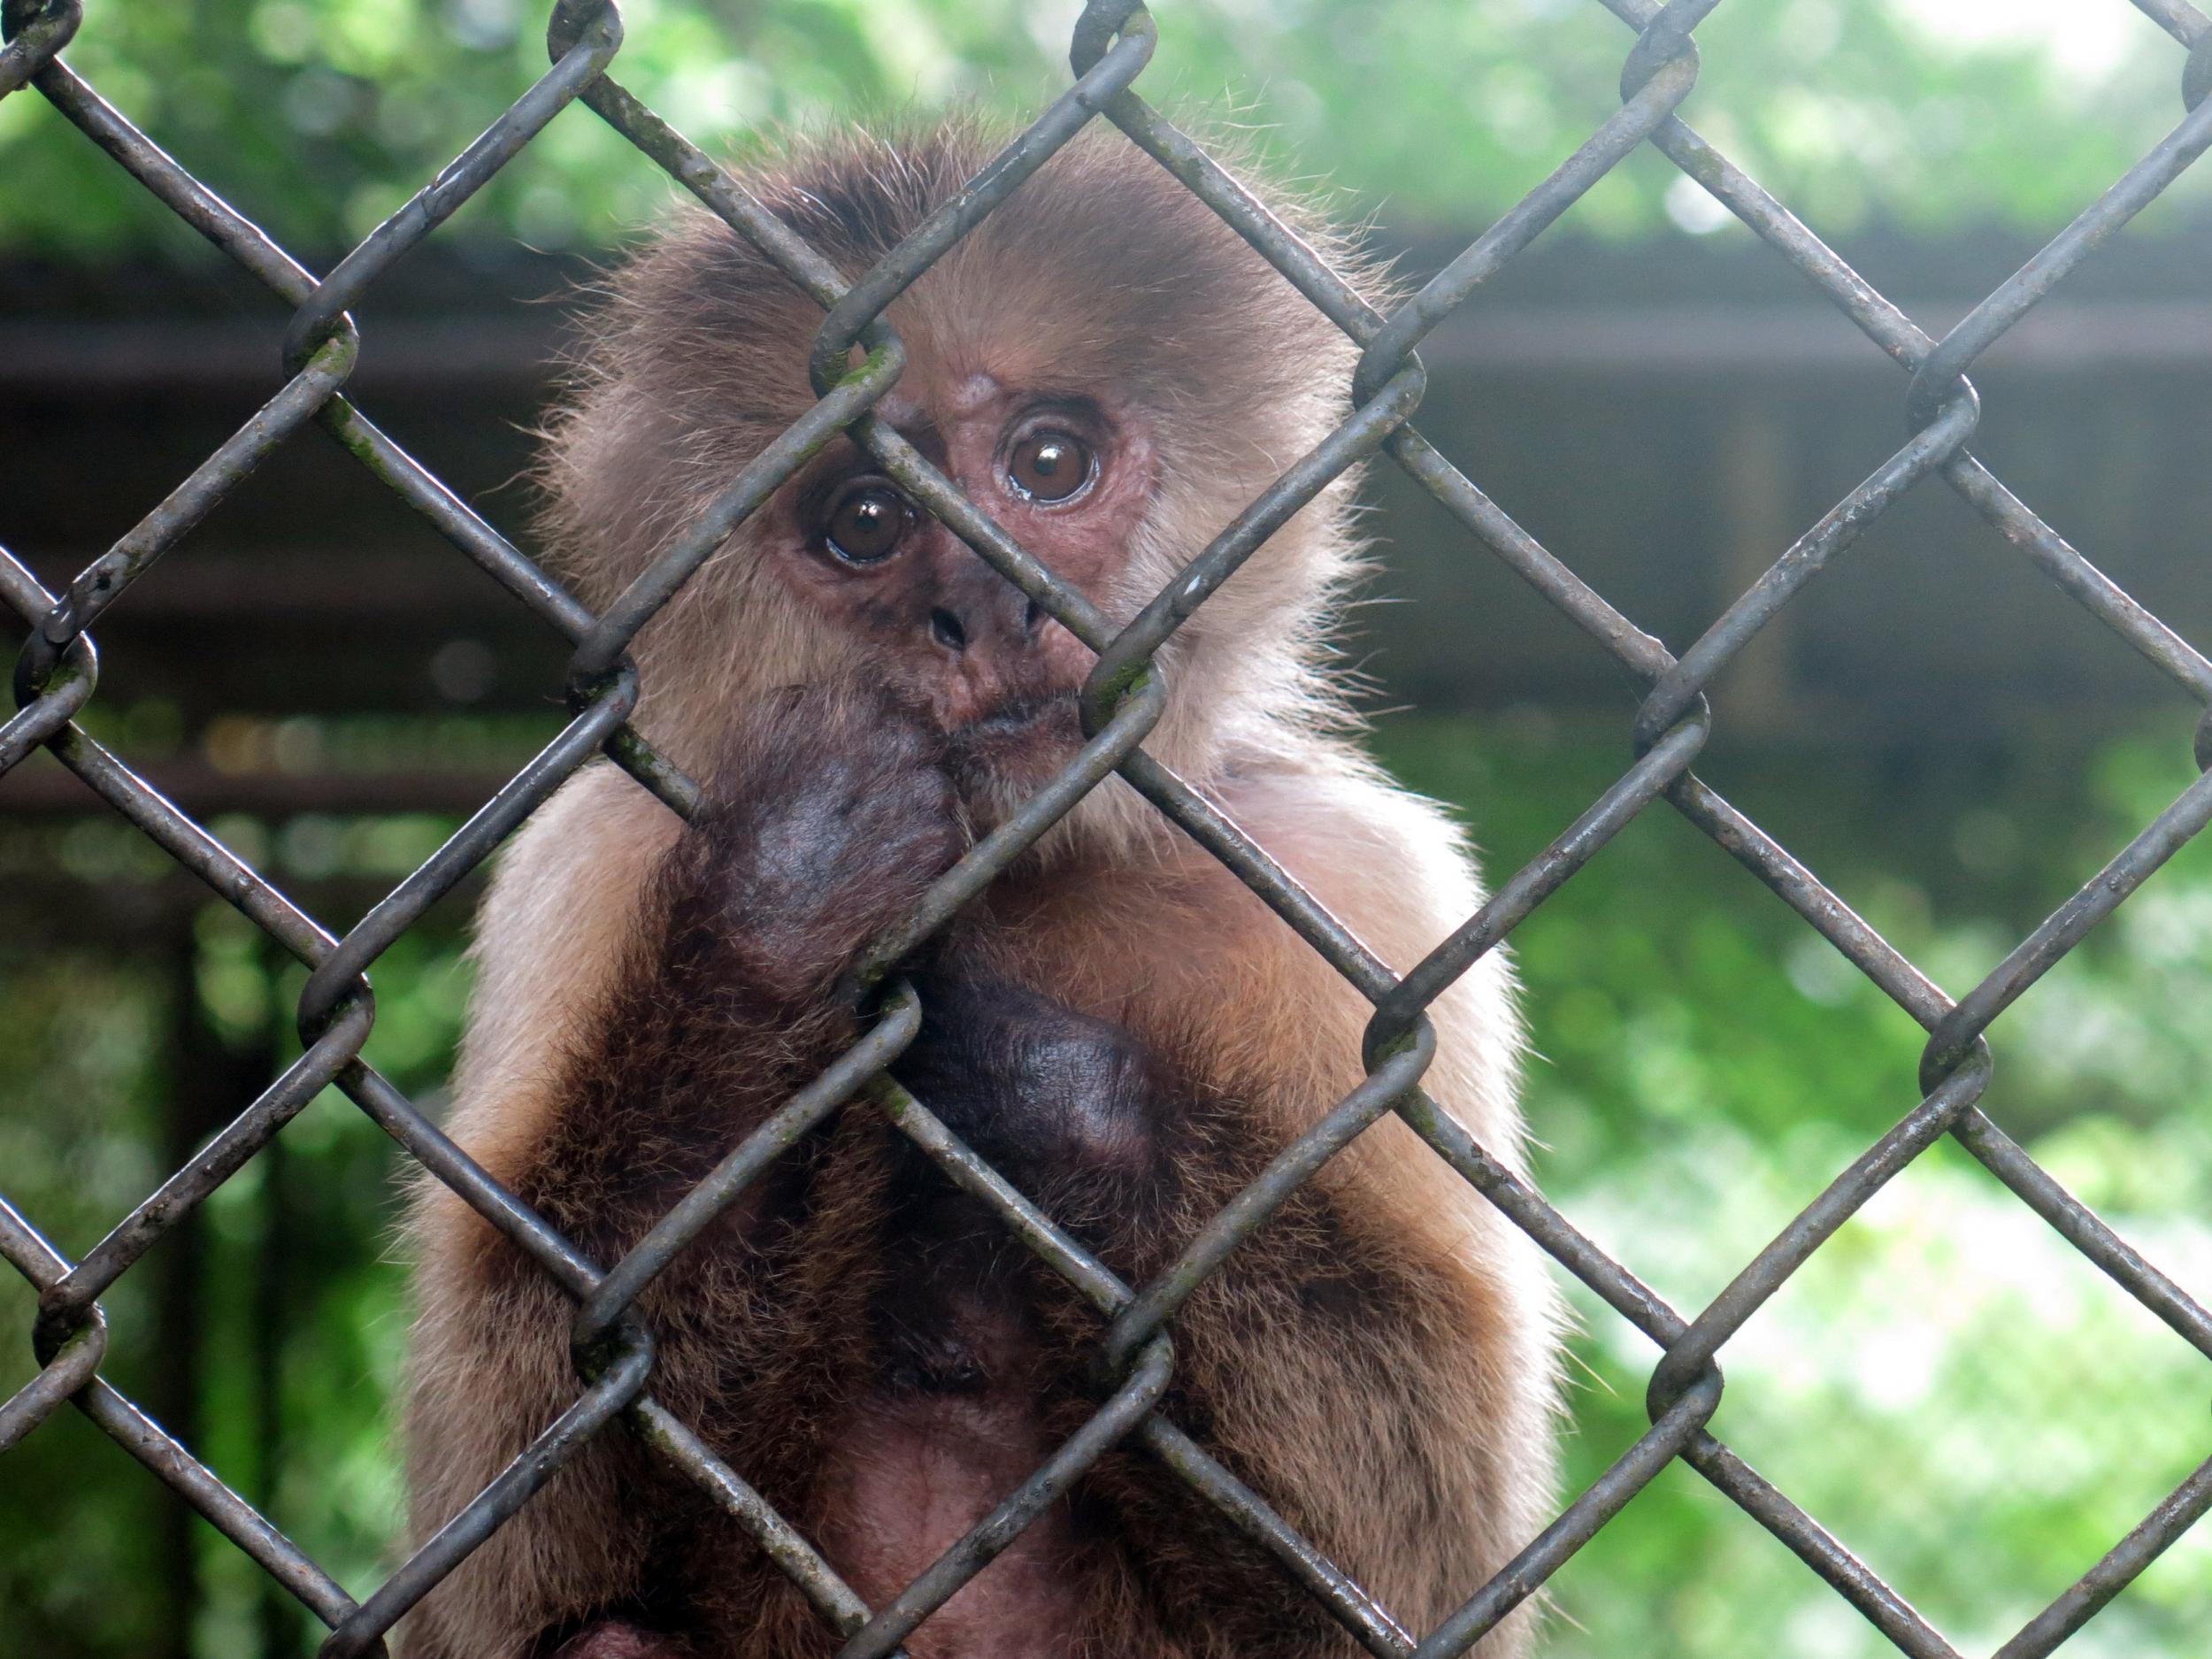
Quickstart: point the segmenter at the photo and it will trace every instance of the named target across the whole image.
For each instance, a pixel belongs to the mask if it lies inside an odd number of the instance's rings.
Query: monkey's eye
[[[1021,439],[1012,451],[1008,463],[1008,478],[1020,495],[1041,502],[1056,503],[1068,500],[1083,489],[1095,475],[1095,460],[1088,446],[1069,433],[1053,429],[1040,429]]]
[[[879,482],[862,486],[845,494],[833,507],[826,527],[826,549],[840,561],[855,566],[881,563],[898,549],[910,522],[910,511],[903,497],[887,485]]]

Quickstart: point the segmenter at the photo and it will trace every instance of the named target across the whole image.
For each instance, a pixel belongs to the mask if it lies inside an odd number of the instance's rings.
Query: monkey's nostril
[[[1033,636],[1046,618],[1046,611],[1037,600],[1032,599],[1026,604],[1024,619],[1024,628],[1026,634]]]
[[[933,611],[930,619],[930,629],[933,639],[940,645],[955,653],[964,652],[967,642],[965,631],[958,618],[949,611],[941,608]]]

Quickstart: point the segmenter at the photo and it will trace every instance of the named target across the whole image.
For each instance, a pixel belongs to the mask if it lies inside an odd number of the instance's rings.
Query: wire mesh
[[[1719,0],[1602,0],[1631,32],[1616,114],[1410,299],[1382,316],[1133,88],[1155,50],[1151,17],[1131,0],[1092,0],[1073,29],[1071,88],[892,254],[851,285],[709,157],[610,76],[624,27],[615,4],[561,0],[548,31],[552,67],[437,177],[319,279],[170,157],[60,59],[82,19],[81,0],[8,0],[0,97],[30,86],[145,188],[291,307],[281,389],[131,531],[57,595],[0,549],[0,592],[29,629],[13,678],[18,710],[0,729],[0,774],[40,746],[311,972],[297,1008],[300,1059],[79,1261],[67,1260],[0,1195],[0,1251],[39,1291],[35,1378],[0,1407],[0,1454],[73,1404],[327,1625],[326,1655],[380,1653],[388,1630],[595,1435],[619,1417],[749,1532],[860,1659],[888,1654],[1112,1445],[1141,1444],[1274,1555],[1378,1659],[1459,1655],[1534,1592],[1670,1463],[1679,1459],[1774,1534],[1902,1654],[1957,1659],[1954,1646],[1801,1508],[1707,1430],[1723,1394],[1719,1351],[1863,1204],[1940,1137],[1950,1136],[2124,1291],[2212,1359],[2212,1314],[2138,1254],[1982,1113],[1991,1024],[2212,818],[2212,665],[2017,499],[1969,449],[1980,411],[1968,373],[1988,347],[2212,145],[2212,20],[2185,0],[2133,0],[2184,49],[2181,122],[2052,241],[1939,339],[1925,332],[1675,113],[1700,72],[1693,31]],[[971,851],[870,956],[879,971],[899,961],[1102,780],[1117,772],[1252,888],[1373,1005],[1362,1084],[1292,1144],[1149,1285],[1125,1285],[885,1073],[920,1025],[912,988],[895,983],[870,1031],[739,1146],[618,1263],[595,1263],[498,1185],[360,1056],[375,1017],[367,968],[580,766],[603,753],[680,815],[697,789],[628,725],[640,692],[627,643],[823,438],[838,431],[1099,657],[1082,698],[1086,746],[1029,803]],[[1906,493],[1936,477],[2200,705],[2196,781],[1964,995],[1952,998],[1691,770],[1711,730],[1702,689],[1809,580]],[[1142,747],[1169,695],[1154,654],[1279,526],[1347,469],[1377,454],[1399,465],[1496,557],[1649,687],[1632,726],[1634,761],[1579,818],[1402,978],[1371,956],[1257,846]],[[1436,1629],[1410,1632],[1164,1414],[1174,1314],[1202,1280],[1329,1157],[1389,1111],[1655,1348],[1647,1432]],[[1423,1010],[1639,814],[1661,800],[1730,853],[1927,1030],[1919,1102],[1695,1314],[1671,1308],[1435,1106],[1419,1087],[1433,1047]],[[277,446],[314,423],[572,645],[567,728],[349,932],[336,937],[74,723],[98,680],[90,626]],[[1422,338],[1633,150],[1648,143],[1697,182],[1906,371],[1907,441],[1783,553],[1679,657],[1620,613],[1496,506],[1417,431]],[[579,1306],[577,1396],[524,1455],[361,1601],[100,1375],[109,1336],[100,1295],[332,1084],[533,1259]],[[593,615],[367,419],[343,392],[360,342],[348,308],[572,103],[580,101],[768,257],[825,309],[810,363],[818,399],[603,613]],[[904,362],[885,308],[1081,129],[1103,119],[1152,156],[1363,349],[1349,417],[1267,489],[1128,626],[1116,630],[872,411]],[[808,1125],[864,1096],[1110,1319],[1102,1359],[1114,1384],[1089,1422],[898,1597],[868,1607],[794,1527],[652,1396],[652,1340],[628,1310],[647,1284]],[[2209,1460],[1997,1651],[2000,1659],[2050,1654],[2212,1506]]]

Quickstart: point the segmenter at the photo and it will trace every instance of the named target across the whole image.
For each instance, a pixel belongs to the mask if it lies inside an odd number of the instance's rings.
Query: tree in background
[[[1698,29],[1705,68],[1683,114],[1810,221],[1832,232],[1869,217],[1955,229],[1962,219],[2045,224],[2070,216],[2179,118],[2177,49],[2124,0],[1787,0],[1786,4],[1724,5]],[[94,0],[65,58],[138,124],[290,246],[316,251],[350,244],[429,179],[544,67],[544,5],[518,0],[188,0],[157,6]],[[1141,88],[1174,111],[1256,127],[1267,146],[1396,219],[1471,227],[1503,210],[1614,109],[1628,30],[1595,1],[1216,0],[1159,7],[1160,50]],[[737,155],[780,126],[977,107],[1021,116],[1064,83],[1073,0],[798,0],[797,4],[630,0],[618,75],[695,140]],[[189,234],[138,195],[106,159],[27,96],[0,104],[0,250],[73,257],[164,247]],[[657,172],[580,107],[566,113],[463,212],[463,226],[541,245],[599,247],[659,209],[670,188]],[[1611,233],[1719,227],[1710,203],[1646,150],[1577,206],[1574,224]],[[2151,211],[2155,224],[2193,196],[2186,184]]]

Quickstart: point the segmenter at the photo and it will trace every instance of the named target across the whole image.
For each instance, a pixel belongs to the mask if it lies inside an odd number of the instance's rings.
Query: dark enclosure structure
[[[1071,45],[1074,83],[973,184],[890,257],[849,282],[623,86],[614,4],[563,3],[549,29],[551,70],[412,200],[320,276],[181,168],[66,65],[78,0],[9,0],[0,93],[43,99],[273,296],[280,328],[282,375],[265,380],[254,357],[280,333],[165,319],[157,373],[131,332],[141,296],[37,294],[37,278],[10,279],[40,315],[7,334],[8,465],[66,478],[104,422],[140,419],[172,444],[183,483],[81,570],[53,576],[0,550],[0,590],[23,627],[14,714],[0,727],[0,807],[33,815],[74,810],[81,786],[310,971],[296,1011],[303,1051],[271,1087],[233,1100],[213,1049],[196,1056],[206,1135],[182,1139],[159,1187],[75,1260],[0,1193],[0,1253],[38,1292],[35,1378],[0,1406],[0,1472],[16,1445],[67,1409],[83,1413],[327,1627],[329,1655],[378,1652],[387,1632],[594,1434],[637,1431],[757,1538],[859,1659],[890,1654],[1108,1447],[1128,1441],[1159,1457],[1380,1659],[1466,1651],[1678,1463],[1778,1538],[1899,1653],[1959,1659],[1959,1648],[1776,1484],[1710,1432],[1729,1340],[1888,1182],[1947,1137],[2111,1281],[2212,1361],[2212,1313],[2075,1197],[1980,1108],[1993,1071],[1985,1032],[2212,819],[2212,663],[2185,640],[2212,624],[2203,573],[2136,535],[2124,583],[2093,563],[1975,456],[1984,415],[1970,374],[2097,373],[2139,380],[2137,426],[2106,436],[2114,459],[2154,468],[2156,447],[2200,408],[2212,346],[2189,268],[2097,290],[2093,254],[2212,146],[2212,20],[2185,0],[2135,0],[2175,41],[2181,117],[2170,135],[1939,334],[1894,303],[1674,112],[1697,80],[1694,29],[1719,0],[1603,0],[1624,26],[1620,108],[1391,316],[1379,316],[1134,89],[1156,45],[1148,12],[1128,0],[1094,0]],[[1217,857],[1373,1003],[1364,1080],[1148,1285],[1125,1285],[886,1073],[918,1024],[912,991],[895,981],[865,1038],[757,1131],[621,1262],[590,1261],[491,1179],[361,1055],[378,1019],[366,974],[578,767],[603,756],[687,814],[696,788],[628,726],[640,691],[626,645],[810,446],[849,431],[902,488],[1095,652],[1079,757],[895,930],[875,958],[893,964],[953,915],[1089,790],[1116,772]],[[1408,1630],[1159,1409],[1177,1310],[1310,1174],[1384,1114],[1394,1113],[1649,1346],[1648,1431],[1434,1630]],[[1920,1099],[1701,1308],[1671,1306],[1426,1099],[1425,1007],[1646,810],[1679,815],[1776,895],[1926,1032]],[[1131,625],[1113,628],[869,411],[897,382],[902,348],[883,311],[1060,146],[1093,121],[1111,122],[1260,251],[1364,350],[1353,409]],[[651,1334],[623,1320],[631,1301],[774,1158],[777,1147],[838,1110],[880,1111],[1098,1309],[1112,1381],[1094,1419],[892,1604],[869,1607],[654,1394]],[[578,1302],[580,1364],[571,1409],[413,1558],[359,1599],[214,1473],[176,1416],[150,1413],[102,1374],[111,1342],[102,1298],[178,1225],[257,1159],[280,1152],[289,1122],[334,1085],[435,1179],[481,1211]],[[1496,612],[1548,604],[1594,645],[1568,666],[1513,654],[1513,627],[1471,670],[1464,603],[1417,607],[1394,635],[1393,684],[1446,698],[1540,683],[1562,704],[1597,705],[1624,676],[1641,691],[1629,765],[1495,895],[1402,977],[1373,958],[1237,827],[1145,751],[1144,739],[1175,691],[1152,661],[1179,626],[1271,534],[1344,470],[1376,459],[1387,498],[1500,574]],[[529,407],[542,352],[534,326],[487,319],[563,279],[526,260],[488,272],[425,257],[394,269],[571,103],[582,103],[788,273],[824,312],[812,357],[817,405],[603,614],[591,614],[372,416],[380,398],[452,421],[446,388],[475,388],[481,435],[451,451],[476,482],[513,465],[517,441],[491,422]],[[2095,689],[2039,675],[2042,634],[2070,602],[2098,620],[2197,709],[2199,777],[1978,983],[1949,994],[1694,770],[1719,719],[1759,734],[1946,718],[1969,727],[2063,708]],[[1612,564],[1570,568],[1417,426],[1431,372],[1478,364],[1477,409],[1518,375],[1523,403],[1600,359],[1696,388],[1700,418],[1646,456]],[[566,723],[512,776],[448,764],[369,780],[257,761],[282,732],[241,727],[241,760],[149,780],[78,722],[134,672],[188,708],[253,708],[276,686],[309,710],[319,690],[373,682],[396,706],[425,684],[526,710],[565,696]],[[1756,234],[1756,272],[1789,272],[1821,306],[1747,313],[1723,302],[1659,298],[1640,311],[1573,311],[1572,273],[1603,256],[1534,241],[1624,157],[1651,145]],[[265,799],[295,809],[470,812],[466,825],[387,889],[318,895],[359,919],[342,933],[311,913],[202,820]],[[1866,590],[1806,586],[1862,537],[1916,511],[1969,511],[2009,547],[2002,574],[1914,575],[1904,600],[1931,670],[1878,675],[1851,647]],[[310,575],[306,549],[203,569],[188,592],[148,573],[236,484],[267,467],[308,465],[297,525],[342,540],[358,527],[376,546],[393,513],[419,518],[442,541]],[[2211,1460],[2008,1640],[1999,1659],[2056,1651],[2212,1507]],[[1902,399],[1907,436],[1801,517],[1831,464],[1809,383]],[[1708,466],[1722,518],[1689,532],[1658,527],[1681,466]],[[1650,541],[1713,539],[1718,593],[1638,559]],[[58,539],[28,490],[0,499],[0,539]],[[1479,324],[1452,320],[1476,289],[1553,296]],[[201,442],[197,403],[264,397],[236,429]],[[1939,250],[1894,260],[1920,293],[1955,280]],[[2001,628],[1977,626],[1977,597],[2030,596]],[[2191,523],[2212,510],[2212,477],[2163,506]],[[1537,472],[1502,430],[1477,447],[1502,465]],[[318,426],[336,446],[302,464],[288,441]],[[86,926],[125,925],[82,894]]]

